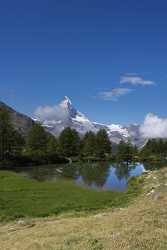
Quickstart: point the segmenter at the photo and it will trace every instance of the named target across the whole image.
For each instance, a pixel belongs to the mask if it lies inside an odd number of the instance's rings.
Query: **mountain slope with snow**
[[[53,109],[57,112],[51,112],[50,114],[50,118],[48,115],[47,119],[41,119],[40,114],[38,117],[38,111],[34,113],[36,114],[35,120],[37,120],[41,122],[43,126],[44,127],[50,132],[55,135],[59,135],[59,134],[64,128],[69,127],[70,127],[77,130],[80,134],[84,134],[89,131],[97,132],[97,130],[93,123],[83,114],[74,108],[70,100],[66,95],[63,100],[57,105]]]
[[[72,104],[71,100],[66,96],[65,96],[63,100],[57,105],[53,107],[41,107],[36,110],[35,115],[35,120],[40,122],[45,129],[53,134],[53,135],[58,136],[64,128],[69,127],[75,129],[82,135],[89,131],[96,132],[100,129],[104,129],[106,130],[111,141],[117,144],[122,140],[126,141],[131,140],[134,145],[140,147],[144,144],[145,140],[141,137],[140,132],[140,126],[136,124],[133,124],[126,127],[116,124],[107,125],[94,122],[90,121],[87,117],[76,109]]]

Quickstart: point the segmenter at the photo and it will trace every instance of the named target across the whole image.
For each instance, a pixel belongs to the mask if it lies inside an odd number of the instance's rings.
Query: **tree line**
[[[61,133],[57,139],[51,134],[45,131],[45,130],[40,124],[34,123],[33,127],[29,131],[28,135],[24,137],[16,130],[14,128],[11,123],[9,114],[7,110],[0,110],[0,162],[3,164],[7,163],[20,164],[40,164],[63,163],[76,160],[87,161],[114,160],[122,162],[127,162],[140,160],[165,158],[167,155],[167,140],[149,140],[143,148],[139,150],[129,141],[127,142],[121,141],[117,147],[115,153],[112,150],[113,145],[109,139],[106,130],[102,129],[96,133],[88,132],[83,136],[81,137],[76,130],[69,127],[65,128]]]
[[[143,160],[157,160],[166,159],[167,155],[167,140],[165,139],[150,139],[142,149],[140,152],[140,158]]]
[[[23,137],[12,125],[9,114],[7,110],[0,110],[0,162],[4,164],[5,163],[27,164],[25,163],[34,164],[46,164],[62,162],[67,162],[73,159],[78,159],[83,160],[88,159],[105,159],[111,155],[111,143],[105,130],[100,130],[95,134],[91,132],[86,133],[81,139],[77,131],[68,127],[63,130],[58,138],[56,138],[51,134],[45,131],[45,130],[40,124],[34,123],[33,127],[29,131],[27,136]]]

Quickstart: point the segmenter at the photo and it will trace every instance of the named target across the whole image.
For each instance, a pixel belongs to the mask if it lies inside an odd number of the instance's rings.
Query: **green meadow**
[[[34,180],[30,180],[11,172],[5,171],[0,171],[0,220],[3,221],[10,220],[27,217],[44,217],[53,216],[66,213],[74,214],[81,213],[86,213],[90,212],[94,213],[98,211],[106,208],[117,207],[124,207],[128,205],[136,196],[142,192],[143,177],[133,177],[129,182],[127,190],[124,192],[113,191],[107,190],[107,191],[88,189],[77,186],[73,183],[69,181],[63,181],[59,180],[54,182],[38,182]]]

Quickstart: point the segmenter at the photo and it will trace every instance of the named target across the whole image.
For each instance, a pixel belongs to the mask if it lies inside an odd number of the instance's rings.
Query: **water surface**
[[[97,163],[86,164],[81,164],[51,165],[31,167],[23,167],[8,169],[9,170],[17,173],[28,178],[43,182],[46,181],[52,181],[61,180],[72,181],[78,185],[87,188],[107,190],[114,190],[123,191],[126,189],[129,179],[133,176],[140,176],[145,169],[144,165],[139,163],[133,164],[128,164],[130,165],[125,164]]]

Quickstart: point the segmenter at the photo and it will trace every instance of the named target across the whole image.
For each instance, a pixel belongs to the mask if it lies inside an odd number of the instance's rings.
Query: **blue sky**
[[[71,98],[75,106],[92,120],[108,123],[112,122],[125,124],[133,122],[142,122],[147,113],[153,112],[162,117],[167,117],[167,68],[167,2],[163,0],[102,0],[72,0],[31,0],[27,1],[17,0],[6,0],[0,2],[0,99],[20,111],[31,115],[36,108],[41,105],[54,105],[66,95]],[[134,78],[138,79],[135,83]]]

